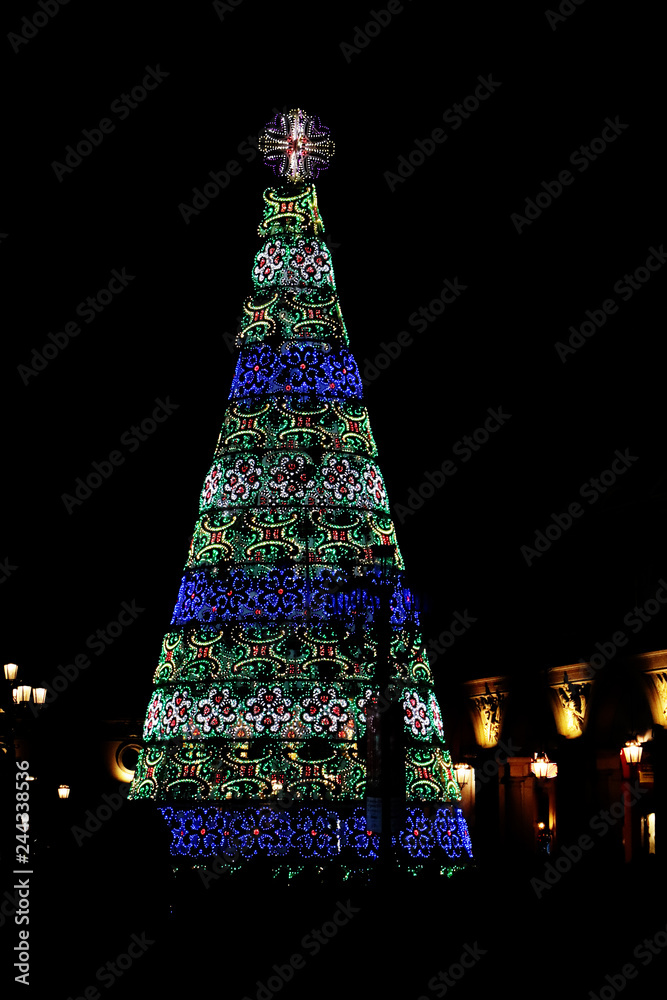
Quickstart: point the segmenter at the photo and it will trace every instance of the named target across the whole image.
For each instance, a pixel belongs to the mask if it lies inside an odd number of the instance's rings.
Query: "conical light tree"
[[[291,874],[314,864],[333,863],[347,872],[372,870],[385,842],[397,864],[419,867],[434,860],[444,872],[460,866],[473,855],[413,598],[407,586],[356,363],[349,348],[313,180],[327,164],[335,148],[320,121],[299,110],[277,115],[260,137],[260,147],[279,180],[264,193],[264,210],[238,344],[240,351],[217,448],[200,496],[199,513],[169,631],[165,634],[144,727],[144,742],[129,798],[155,800],[172,832],[172,855],[205,863],[211,855],[235,871],[262,857]]]

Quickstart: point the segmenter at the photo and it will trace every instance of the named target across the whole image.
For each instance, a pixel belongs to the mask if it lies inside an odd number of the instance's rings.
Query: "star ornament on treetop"
[[[273,122],[268,122],[259,138],[258,145],[264,156],[265,163],[272,168],[275,173],[297,183],[317,177],[320,171],[327,169],[335,147],[329,136],[329,129],[321,124],[319,118],[308,115],[301,109],[293,109],[288,112],[277,114]]]

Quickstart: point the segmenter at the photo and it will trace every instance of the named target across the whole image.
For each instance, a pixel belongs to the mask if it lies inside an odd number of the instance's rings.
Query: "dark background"
[[[651,10],[586,0],[553,29],[540,6],[407,4],[364,48],[347,59],[341,49],[370,18],[367,4],[298,8],[245,1],[219,14],[211,3],[82,5],[74,0],[16,52],[4,41],[5,187],[0,251],[6,302],[4,541],[0,553],[13,568],[3,584],[3,661],[16,660],[30,682],[49,681],[78,654],[88,653],[92,664],[49,709],[43,720],[66,780],[75,783],[84,738],[104,718],[143,718],[162,636],[169,625],[205,476],[224,414],[236,357],[227,346],[248,291],[268,169],[236,152],[279,108],[303,107],[331,128],[337,152],[317,187],[351,346],[361,368],[404,329],[415,339],[365,391],[392,507],[452,455],[453,443],[483,424],[489,408],[502,407],[512,418],[419,509],[396,527],[411,582],[423,601],[425,639],[437,639],[458,610],[478,619],[435,666],[439,698],[465,677],[535,671],[585,658],[623,624],[625,613],[654,595],[665,572],[665,473],[663,457],[663,325],[658,320],[664,268],[625,303],[612,286],[665,240],[658,23]],[[519,551],[626,447],[638,460],[547,552],[528,566]],[[76,316],[77,304],[107,285],[114,268],[136,276],[123,292],[25,386],[17,368]],[[563,365],[553,346],[611,296],[619,311]],[[510,218],[565,168],[575,181],[519,235]],[[384,175],[437,127],[449,138],[392,193]],[[178,209],[233,158],[242,172],[187,225]],[[61,498],[116,449],[126,461],[69,515]],[[59,183],[52,166],[107,116],[115,130]],[[408,326],[408,317],[439,294],[445,277],[467,288],[422,334]],[[609,116],[629,126],[582,174],[568,162],[571,153],[600,135]],[[122,122],[109,106],[157,65],[170,75]],[[124,600],[145,610],[100,657],[85,647],[88,637],[117,618]],[[132,454],[119,440],[167,397],[179,408]],[[455,131],[441,119],[490,74],[501,86]],[[664,647],[664,612],[632,639],[631,652]],[[12,4],[3,13],[3,34],[17,32],[38,6]]]

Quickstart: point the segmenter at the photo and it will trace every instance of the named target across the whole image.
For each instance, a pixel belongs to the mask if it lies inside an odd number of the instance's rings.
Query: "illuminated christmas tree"
[[[279,178],[264,194],[264,211],[238,345],[240,352],[215,456],[201,492],[199,514],[170,628],[164,639],[144,728],[144,744],[129,797],[156,801],[172,832],[172,855],[205,863],[212,855],[237,871],[262,856],[290,874],[310,865],[335,864],[345,871],[372,871],[382,844],[394,844],[395,863],[418,867],[433,860],[446,872],[462,865],[472,853],[413,597],[407,587],[356,363],[350,351],[313,182],[335,150],[321,123],[299,110],[277,115],[260,138],[260,147]],[[393,797],[393,831],[388,834],[387,794]]]

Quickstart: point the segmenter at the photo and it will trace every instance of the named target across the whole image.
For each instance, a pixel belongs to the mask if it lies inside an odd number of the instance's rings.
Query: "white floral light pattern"
[[[306,471],[306,461],[302,455],[283,455],[276,466],[271,467],[270,471],[272,478],[269,482],[269,489],[281,499],[302,499],[306,496],[306,492],[315,486],[315,481],[309,477]]]
[[[228,497],[230,501],[244,501],[248,499],[253,491],[259,490],[261,483],[261,465],[252,457],[237,459],[232,468],[225,472],[226,481],[223,486],[223,491]]]
[[[311,725],[316,733],[329,733],[333,735],[346,736],[346,725],[350,718],[349,714],[346,710],[349,702],[339,696],[334,687],[325,688],[315,687],[312,691],[311,695],[302,700],[301,704],[304,710],[302,717],[303,721]]]
[[[314,240],[307,241],[301,237],[292,249],[290,261],[290,266],[297,269],[302,278],[320,282],[324,276],[330,273],[329,254],[318,241]]]
[[[198,703],[198,711],[195,718],[203,733],[207,735],[213,732],[217,732],[221,726],[233,723],[236,717],[235,710],[239,702],[232,697],[230,689],[226,688],[218,689],[212,688],[207,698],[201,699]]]
[[[180,690],[176,690],[171,698],[165,703],[164,722],[166,730],[170,732],[175,732],[181,727],[188,726],[189,720],[189,711],[192,705],[192,699],[188,697],[186,692]]]
[[[405,721],[410,727],[413,735],[418,738],[426,738],[430,733],[432,726],[426,703],[422,701],[416,690],[406,690],[404,693],[404,699],[403,704]]]
[[[323,468],[323,481],[324,489],[338,500],[352,500],[356,494],[360,493],[362,489],[359,472],[353,468],[349,460],[343,457],[330,456]]]
[[[438,703],[435,695],[431,693],[429,702],[430,714],[436,729],[440,737],[444,739],[444,728]]]
[[[206,477],[202,493],[206,503],[210,503],[217,489],[221,474],[220,467],[215,463]]]
[[[384,504],[386,497],[386,491],[379,469],[372,463],[368,462],[364,467],[363,476],[367,492],[371,499],[380,505]]]
[[[281,239],[268,241],[256,257],[256,263],[253,271],[256,281],[260,284],[265,282],[270,283],[278,271],[281,270],[284,264],[284,251]]]
[[[265,731],[276,733],[282,724],[287,722],[291,719],[292,715],[289,709],[292,705],[292,701],[285,695],[280,687],[276,686],[272,688],[260,687],[256,695],[248,699],[247,703],[249,710],[245,714],[246,721],[252,724],[256,732],[261,733]]]
[[[163,700],[161,692],[157,691],[155,694],[148,711],[144,729],[144,734],[147,738],[153,735],[153,730],[157,728],[163,709]]]

